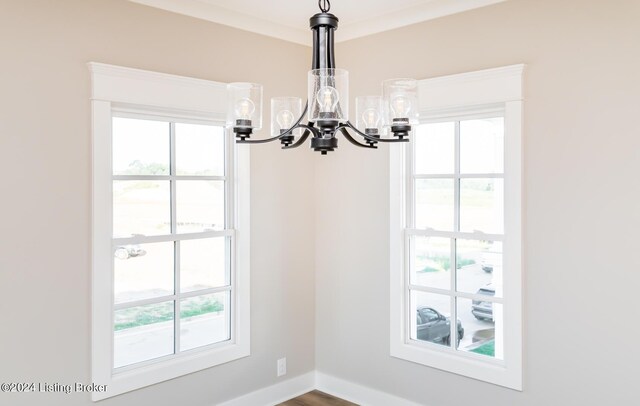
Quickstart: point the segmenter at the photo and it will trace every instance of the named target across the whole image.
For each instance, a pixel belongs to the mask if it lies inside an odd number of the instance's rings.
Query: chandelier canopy
[[[311,136],[311,148],[324,155],[338,147],[337,135],[341,134],[350,142],[359,147],[376,149],[379,142],[407,142],[412,125],[418,121],[418,104],[417,81],[413,79],[395,79],[385,80],[382,85],[382,96],[366,96],[356,97],[356,125],[349,121],[349,100],[348,71],[335,67],[334,34],[338,26],[338,18],[329,12],[330,0],[318,0],[320,12],[309,19],[313,37],[312,68],[308,73],[308,88],[307,101],[303,109],[301,97],[276,97],[271,99],[271,137],[263,139],[250,139],[252,131],[262,129],[262,85],[252,83],[228,83],[228,107],[227,124],[232,127],[238,143],[265,143],[279,140],[284,150],[299,147]],[[386,137],[390,132],[392,137]]]

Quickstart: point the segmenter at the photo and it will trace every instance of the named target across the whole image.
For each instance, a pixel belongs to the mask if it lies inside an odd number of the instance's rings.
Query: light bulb
[[[255,111],[255,105],[250,99],[246,98],[242,98],[237,101],[235,107],[236,118],[243,120],[251,120],[251,117]]]
[[[320,112],[327,113],[331,113],[335,112],[336,107],[339,101],[339,96],[338,91],[333,87],[329,86],[325,86],[320,88],[317,94],[316,98],[320,106]]]
[[[288,110],[281,110],[281,111],[277,113],[276,120],[280,127],[280,129],[286,130],[290,128],[291,128],[292,125],[294,121],[294,117],[293,113]]]
[[[365,128],[373,129],[378,127],[378,124],[380,117],[379,113],[373,108],[369,108],[364,111],[362,115],[362,119],[365,125]]]
[[[409,113],[412,107],[410,100],[406,97],[401,95],[396,97],[392,99],[391,104],[391,108],[394,114],[394,118],[402,118],[406,119],[409,117]]]

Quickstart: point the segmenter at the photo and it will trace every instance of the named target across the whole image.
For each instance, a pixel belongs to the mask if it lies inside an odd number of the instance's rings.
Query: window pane
[[[177,229],[178,233],[189,233],[224,229],[224,181],[187,181],[177,181]]]
[[[114,295],[115,303],[127,302],[174,294],[174,242],[169,242],[134,245],[117,246],[114,253]]]
[[[460,122],[460,169],[462,174],[475,173],[502,173],[504,170],[504,120],[501,116],[496,118],[465,120]]]
[[[497,179],[486,178],[484,179],[460,179],[460,231],[467,232],[481,231],[485,233],[503,234],[504,205],[504,179]]]
[[[134,307],[115,311],[114,318],[114,367],[116,368],[172,354],[174,353],[174,307],[172,301]]]
[[[415,170],[416,174],[454,174],[454,159],[455,155],[454,150],[455,126],[455,122],[445,122],[443,123],[434,123],[418,126],[417,133],[413,139],[415,151]]]
[[[450,264],[451,266],[451,240],[447,238],[411,236],[410,255],[410,267],[411,271],[410,278],[412,284],[436,288],[446,289],[450,289],[451,283]]]
[[[488,241],[456,239],[457,262],[456,283],[457,291],[469,293],[479,294],[502,297],[502,243]]]
[[[170,233],[170,190],[169,181],[113,181],[113,234],[115,238],[122,237],[128,237],[135,234],[142,235],[160,235]]]
[[[451,304],[449,296],[415,291],[411,291],[410,309],[409,318],[411,328],[410,333],[411,339],[431,342],[437,344],[448,346],[450,341],[450,322]]]
[[[113,117],[113,175],[169,175],[170,155],[170,126],[168,122]]]
[[[449,231],[453,231],[454,213],[454,179],[418,179],[415,184],[416,205],[415,206],[415,218],[416,228],[431,228],[439,230]]]
[[[229,300],[230,296],[229,292],[204,295],[181,300],[180,307],[181,326],[180,331],[180,350],[183,351],[219,342],[229,340],[230,338],[230,311]]]
[[[227,238],[223,237],[216,238],[185,240],[180,242],[180,288],[182,292],[187,292],[204,289],[229,285],[229,267],[227,267],[227,246],[229,242]]]
[[[458,317],[464,325],[464,334],[458,345],[458,350],[474,353],[498,359],[504,359],[504,338],[503,307],[501,304],[482,301],[474,301],[464,298],[456,298],[457,302],[457,311]]]
[[[224,176],[224,128],[217,126],[175,123],[176,141],[176,175],[195,175]]]

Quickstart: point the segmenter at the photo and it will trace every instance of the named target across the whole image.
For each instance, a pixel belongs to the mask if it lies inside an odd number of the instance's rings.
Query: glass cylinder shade
[[[316,69],[309,71],[308,78],[308,100],[309,104],[308,115],[309,121],[315,122],[319,120],[333,120],[345,123],[348,119],[349,100],[348,87],[348,71],[341,69]]]
[[[356,126],[359,131],[371,134],[379,134],[379,131],[383,124],[383,98],[380,96],[358,96],[356,99]]]
[[[275,97],[271,99],[271,135],[276,136],[281,134],[293,126],[297,122],[301,115],[302,111],[302,100],[297,97]],[[291,135],[297,135],[298,130],[295,130]]]
[[[251,83],[238,82],[227,84],[227,100],[228,104],[227,125],[233,127],[242,127],[246,128],[261,129],[262,125],[262,85]]]
[[[389,126],[393,125],[418,124],[419,105],[418,96],[418,81],[414,79],[391,79],[383,82],[383,95],[385,110],[386,120],[385,124]]]

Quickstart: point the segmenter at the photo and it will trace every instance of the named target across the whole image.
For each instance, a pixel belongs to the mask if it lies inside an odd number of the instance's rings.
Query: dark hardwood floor
[[[312,391],[282,403],[276,406],[358,406],[357,404],[338,398],[317,390]]]

